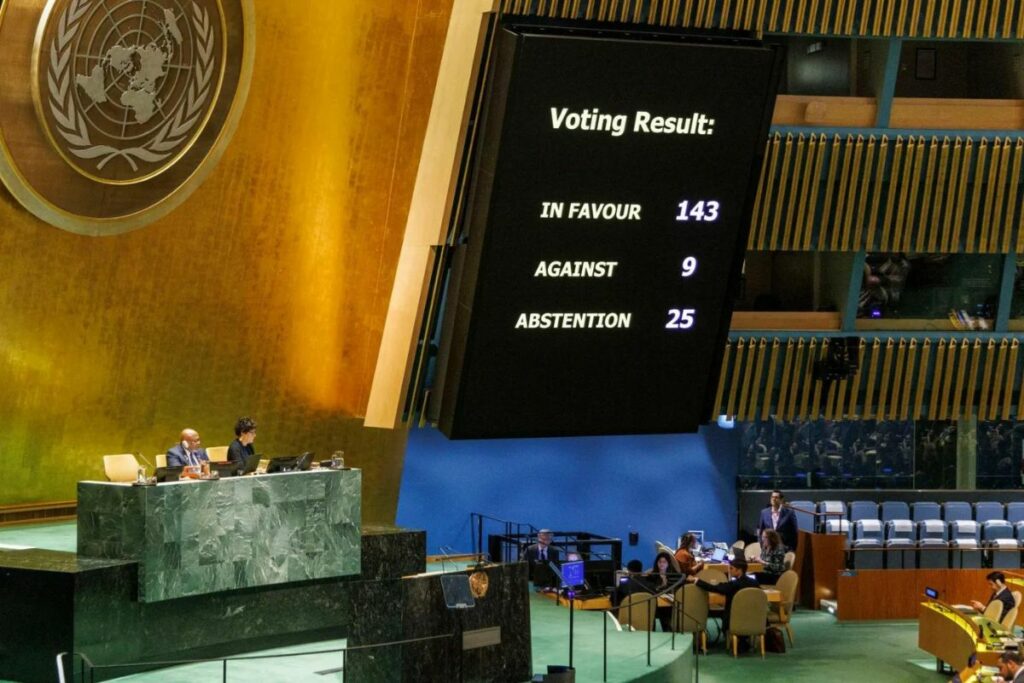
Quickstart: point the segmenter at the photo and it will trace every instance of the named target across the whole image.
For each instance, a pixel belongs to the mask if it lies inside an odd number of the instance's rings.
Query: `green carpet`
[[[768,654],[765,660],[752,653],[733,659],[721,644],[700,658],[700,680],[706,683],[734,683],[751,680],[758,683],[836,680],[844,683],[907,682],[941,683],[949,678],[935,672],[934,659],[917,648],[916,621],[840,624],[828,614],[800,609],[793,617],[796,645],[785,654]],[[651,633],[651,667],[647,665],[647,633],[617,631],[608,623],[608,682],[693,681],[693,657],[688,636],[677,637],[673,652],[669,634]],[[318,674],[341,666],[340,654],[303,656],[229,663],[228,681],[340,681],[340,673]],[[568,611],[537,595],[530,595],[533,671],[545,672],[548,664],[568,664]],[[580,683],[602,681],[603,634],[605,626],[603,613],[577,612],[574,618],[575,631],[573,660]],[[23,526],[0,529],[0,544],[74,551],[76,541],[75,522]],[[120,680],[168,683],[221,680],[221,664],[217,663],[180,667],[124,678]],[[344,640],[285,648],[275,653],[296,653],[344,647]]]

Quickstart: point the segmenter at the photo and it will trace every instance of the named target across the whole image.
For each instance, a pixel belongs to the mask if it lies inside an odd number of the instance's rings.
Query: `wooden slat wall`
[[[682,27],[736,29],[776,33],[805,33],[838,35],[930,38],[1024,39],[1024,5],[1018,0],[855,0],[502,0],[501,9],[504,13]]]
[[[769,137],[747,248],[757,250],[906,251],[940,253],[1004,253],[1024,247],[1024,232],[1019,227],[1024,214],[1021,170],[1024,159],[1024,138],[998,137],[965,138],[902,136],[787,134],[774,133]]]
[[[947,338],[916,339],[910,336],[862,337],[857,375],[827,388],[812,376],[814,362],[826,356],[829,337],[790,337],[786,339],[753,336],[734,338],[728,342],[718,386],[713,416],[724,414],[742,420],[764,419],[772,415],[786,419],[926,419],[953,420],[969,416],[976,410],[980,420],[1020,418],[1024,402],[1021,390],[1023,357],[1019,352],[1020,340],[1016,337],[982,339]]]

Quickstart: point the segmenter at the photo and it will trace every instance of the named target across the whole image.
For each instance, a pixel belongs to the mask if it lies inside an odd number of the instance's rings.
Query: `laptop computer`
[[[727,557],[727,550],[720,548],[716,547],[709,559],[710,562],[715,563],[722,563],[726,561]]]

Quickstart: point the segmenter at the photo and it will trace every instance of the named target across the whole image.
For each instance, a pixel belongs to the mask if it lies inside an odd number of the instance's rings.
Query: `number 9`
[[[682,277],[687,278],[693,275],[697,268],[698,262],[696,257],[690,256],[682,260]]]

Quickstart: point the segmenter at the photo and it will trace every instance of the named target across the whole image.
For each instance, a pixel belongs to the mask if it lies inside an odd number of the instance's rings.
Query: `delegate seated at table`
[[[1002,606],[998,621],[1002,621],[1010,610],[1014,608],[1016,604],[1012,594],[1005,583],[1005,575],[1001,572],[995,571],[990,573],[985,577],[992,591],[987,604],[976,601],[971,602],[972,607],[979,612],[985,612],[989,604],[998,601],[1002,603]]]
[[[236,423],[234,430],[236,438],[228,447],[227,458],[228,462],[235,462],[240,465],[244,464],[248,456],[253,455],[255,452],[253,445],[256,435],[256,425],[255,421],[248,417],[242,417]]]
[[[680,546],[675,553],[675,559],[679,566],[680,573],[687,575],[695,575],[703,569],[704,563],[695,559],[692,550],[696,542],[696,536],[691,533],[686,533],[681,540]]]
[[[699,587],[706,591],[724,595],[726,599],[723,617],[723,630],[728,632],[731,606],[734,596],[741,590],[745,588],[760,588],[756,579],[746,575],[748,566],[745,560],[737,557],[729,566],[729,572],[730,580],[720,584],[712,584],[692,576],[686,578],[687,582],[695,583]]]
[[[785,559],[786,549],[783,544],[779,533],[772,529],[766,529],[762,532],[761,543],[761,560],[764,569],[754,575],[760,585],[775,585],[779,577],[785,570]]]
[[[167,450],[167,467],[197,466],[209,460],[205,449],[201,448],[200,436],[194,429],[186,428],[180,433],[180,443]]]
[[[652,569],[645,573],[644,578],[649,590],[656,594],[668,589],[678,577],[671,576],[672,568],[671,564],[672,560],[668,552],[663,551],[656,555]],[[661,625],[662,632],[671,632],[672,609],[671,605],[657,605],[656,610],[656,616]]]

